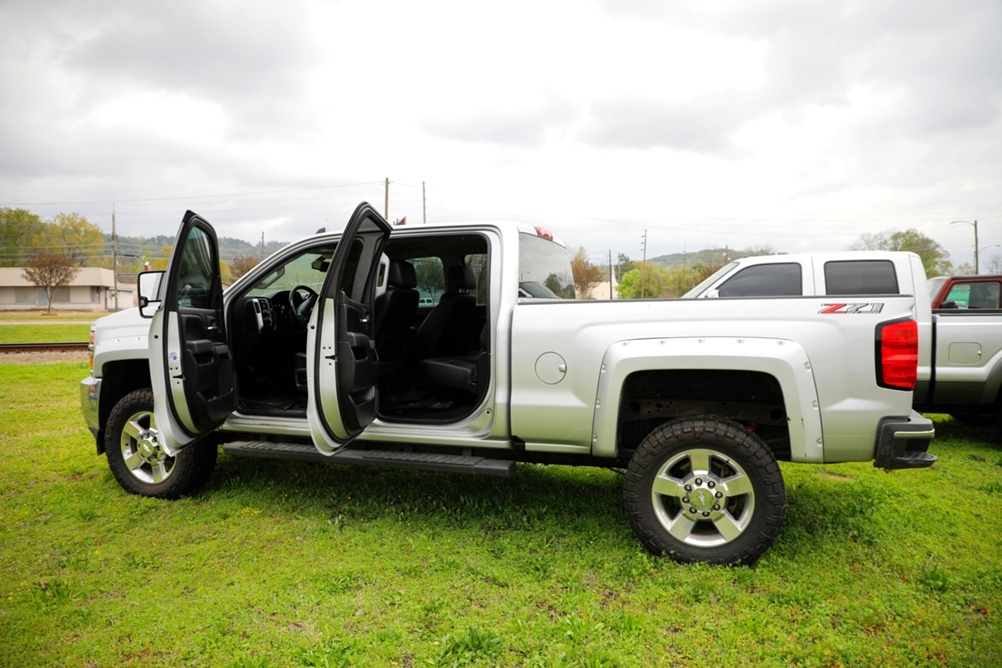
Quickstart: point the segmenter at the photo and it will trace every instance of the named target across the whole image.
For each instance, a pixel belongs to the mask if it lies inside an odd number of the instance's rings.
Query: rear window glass
[[[894,264],[887,260],[853,260],[851,261],[831,261],[826,263],[824,269],[827,295],[860,295],[883,294],[898,294],[899,290]]]
[[[777,263],[753,266],[741,270],[719,287],[718,291],[719,297],[770,296],[798,296],[802,294],[802,272],[800,264],[794,263]]]

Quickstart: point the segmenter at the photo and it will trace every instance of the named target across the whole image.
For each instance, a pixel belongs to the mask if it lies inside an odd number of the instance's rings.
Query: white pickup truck
[[[341,234],[318,234],[280,250],[222,292],[216,235],[207,221],[186,213],[166,272],[140,275],[141,310],[153,319],[146,328],[133,313],[105,317],[93,325],[93,372],[80,386],[84,417],[118,482],[129,492],[168,499],[188,493],[209,479],[220,442],[226,454],[509,476],[517,462],[625,468],[625,507],[636,533],[649,550],[684,562],[751,563],[766,551],[781,529],[787,503],[779,462],[871,461],[885,469],[928,467],[936,460],[926,449],[934,433],[931,422],[911,409],[919,349],[914,297],[894,294],[843,300],[850,306],[834,308],[832,297],[720,300],[575,301],[567,250],[546,231],[522,225],[494,223],[391,228],[372,207],[361,204]]]
[[[1002,431],[1002,310],[1000,300],[1002,276],[936,277],[926,281],[919,256],[908,252],[849,251],[844,252],[746,257],[729,264],[684,295],[688,298],[860,294],[912,294],[915,298],[915,317],[918,323],[920,340],[918,377],[914,395],[914,407],[922,412],[951,414],[961,420],[980,423],[993,423]],[[862,308],[857,304],[843,308]]]

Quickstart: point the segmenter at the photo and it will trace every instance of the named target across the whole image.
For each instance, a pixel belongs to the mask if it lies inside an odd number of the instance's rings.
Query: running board
[[[387,468],[474,474],[504,477],[511,476],[515,467],[515,461],[462,455],[409,452],[390,450],[365,450],[345,447],[329,457],[321,454],[312,445],[258,441],[236,441],[223,445],[223,452],[233,456],[279,459],[368,466]]]

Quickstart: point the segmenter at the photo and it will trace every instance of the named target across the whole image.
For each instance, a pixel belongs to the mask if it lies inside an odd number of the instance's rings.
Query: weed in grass
[[[156,565],[156,561],[153,557],[146,555],[139,555],[131,553],[123,555],[122,563],[131,570],[143,570],[151,568]]]
[[[70,589],[69,585],[66,581],[59,578],[47,580],[39,580],[33,590],[37,602],[44,606],[49,606],[67,603],[70,599]]]
[[[356,572],[345,573],[330,575],[325,574],[320,576],[314,584],[316,589],[327,596],[339,596],[362,588],[366,582],[364,574]]]
[[[950,585],[950,579],[948,574],[943,570],[936,566],[927,566],[923,568],[918,577],[919,583],[930,590],[936,592],[946,592]]]
[[[635,637],[641,634],[644,630],[644,624],[639,616],[622,610],[618,610],[613,612],[611,616],[610,627],[618,637]]]
[[[359,651],[354,642],[338,640],[329,640],[321,645],[303,650],[299,656],[299,665],[315,668],[347,668],[354,666],[361,665],[361,660],[365,657]]]
[[[995,494],[1002,493],[1002,481],[993,481],[989,483],[980,487],[981,491],[983,491],[989,494]]]
[[[574,612],[566,616],[560,620],[559,627],[563,635],[572,643],[580,643],[602,631],[604,626],[601,622],[592,624],[587,620],[581,617],[578,613]]]
[[[482,630],[471,625],[464,633],[456,634],[447,634],[440,642],[441,649],[437,657],[430,659],[427,663],[431,666],[453,666],[491,665],[492,661],[501,654],[504,646],[501,636],[493,630]]]
[[[229,668],[273,668],[277,665],[272,662],[270,658],[265,657],[243,656],[233,660],[233,661],[228,664]]]
[[[83,508],[78,511],[78,515],[79,519],[83,522],[90,522],[96,519],[100,516],[96,510],[92,508]]]

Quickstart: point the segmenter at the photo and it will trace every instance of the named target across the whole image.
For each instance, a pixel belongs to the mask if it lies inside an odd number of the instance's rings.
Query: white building
[[[68,286],[56,288],[53,294],[52,306],[53,310],[115,311],[115,291],[117,286],[118,294],[118,308],[123,309],[134,307],[135,283],[116,283],[111,269],[91,267],[83,267],[77,273],[75,277]],[[0,310],[35,310],[48,307],[45,291],[37,287],[25,278],[23,268],[0,268]]]
[[[612,282],[606,281],[599,283],[589,291],[589,293],[583,297],[584,299],[605,300],[613,299],[616,300],[620,299],[619,292],[619,284],[614,275]]]

